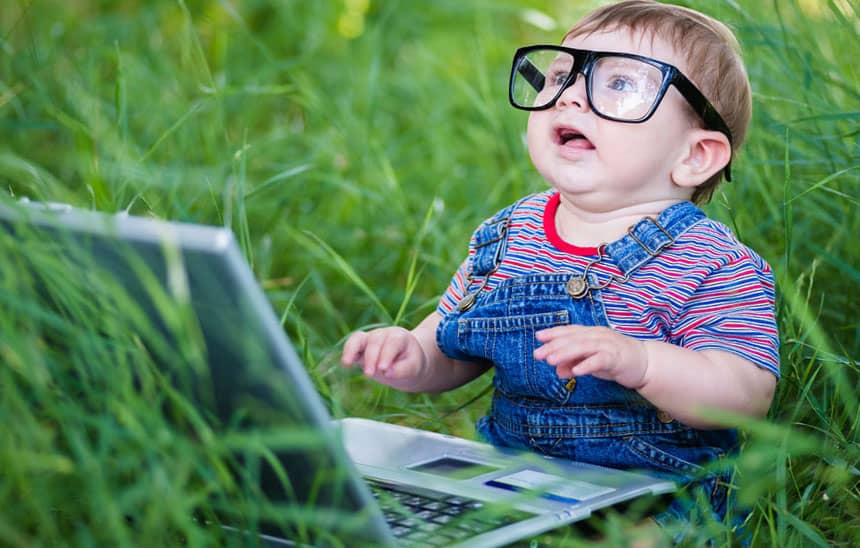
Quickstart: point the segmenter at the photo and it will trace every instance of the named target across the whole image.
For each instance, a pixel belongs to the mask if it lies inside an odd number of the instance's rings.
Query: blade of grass
[[[853,166],[835,172],[820,180],[788,200],[789,203],[794,201],[840,177],[848,173],[856,170],[860,170],[860,166]],[[853,179],[852,182],[860,184],[860,179]]]
[[[322,258],[340,274],[354,285],[369,299],[385,322],[389,324],[393,323],[393,319],[385,307],[362,277],[358,274],[346,260],[327,243],[311,231],[298,231],[289,227],[288,231],[291,237],[303,248]]]

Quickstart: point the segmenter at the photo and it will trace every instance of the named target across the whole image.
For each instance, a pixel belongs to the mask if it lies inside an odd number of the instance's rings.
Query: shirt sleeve
[[[770,266],[759,258],[743,254],[710,274],[695,291],[677,318],[672,333],[672,342],[681,346],[698,351],[710,349],[733,353],[771,372],[779,379],[779,342],[775,314],[774,282]]]
[[[490,219],[487,219],[474,231],[470,238],[468,248],[468,254],[454,274],[448,287],[441,298],[436,310],[439,313],[444,316],[455,310],[458,304],[467,293],[470,283],[469,277],[472,265],[472,258],[475,254],[475,246],[477,238],[477,234],[480,229]]]
[[[454,274],[447,289],[441,298],[437,307],[437,312],[443,315],[446,315],[454,310],[461,299],[466,295],[469,283],[468,278],[470,257],[467,257]]]

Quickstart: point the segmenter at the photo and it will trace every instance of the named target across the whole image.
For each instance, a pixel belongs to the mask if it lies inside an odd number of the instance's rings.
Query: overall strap
[[[470,282],[478,278],[483,278],[483,282],[476,290],[469,293],[458,303],[457,308],[460,312],[464,312],[473,306],[477,297],[489,281],[491,274],[495,272],[501,263],[505,253],[510,220],[514,212],[520,204],[529,197],[525,197],[506,207],[481,224],[475,232],[473,242],[470,246],[474,251],[469,264],[468,278]]]
[[[658,255],[664,249],[673,244],[675,240],[695,224],[706,218],[705,213],[691,202],[680,202],[664,210],[657,219],[647,216],[628,229],[628,233],[620,239],[605,246],[605,251],[612,259],[624,275],[627,275]]]
[[[481,224],[475,232],[474,241],[471,247],[475,252],[470,261],[469,275],[470,279],[489,276],[497,269],[503,258],[506,248],[508,229],[513,212],[527,198],[523,198],[501,210],[492,217]]]

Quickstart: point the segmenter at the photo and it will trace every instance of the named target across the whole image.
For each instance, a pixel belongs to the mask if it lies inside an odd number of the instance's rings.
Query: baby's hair
[[[686,76],[692,80],[718,111],[731,131],[733,148],[735,152],[743,142],[751,116],[751,91],[748,76],[741,57],[739,43],[729,28],[721,22],[688,8],[660,3],[653,0],[626,0],[599,8],[575,24],[565,35],[565,39],[580,36],[586,36],[595,32],[625,29],[664,40],[687,60]],[[692,199],[697,203],[708,203],[715,187],[722,180],[722,171],[695,189]]]

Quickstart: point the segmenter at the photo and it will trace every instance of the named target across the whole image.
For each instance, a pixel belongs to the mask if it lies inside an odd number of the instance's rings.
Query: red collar
[[[558,250],[571,254],[585,256],[592,256],[597,254],[597,247],[578,247],[563,240],[557,232],[555,220],[557,211],[560,204],[560,193],[556,192],[550,198],[545,207],[543,219],[544,230],[548,240]]]

